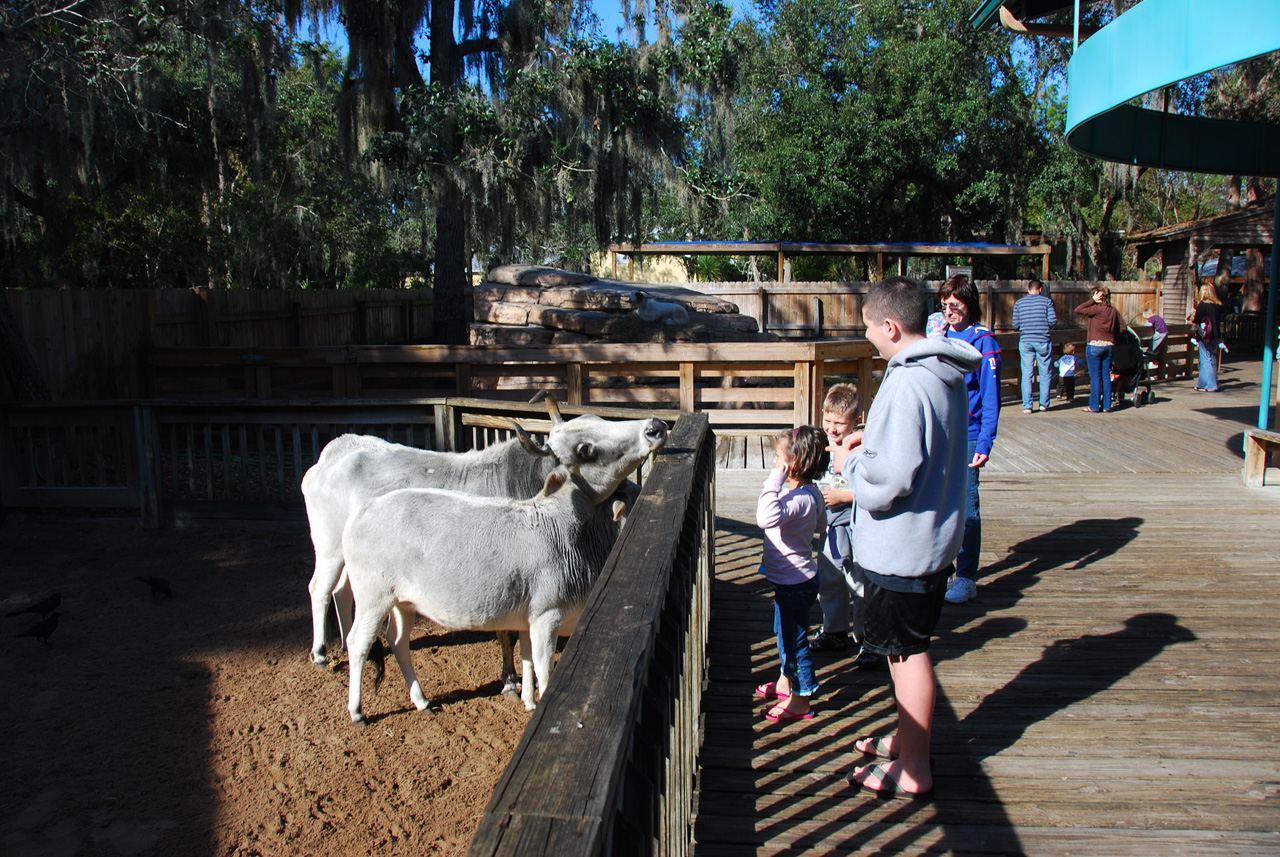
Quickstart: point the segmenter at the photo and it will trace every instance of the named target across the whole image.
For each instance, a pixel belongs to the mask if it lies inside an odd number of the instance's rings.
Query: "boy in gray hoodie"
[[[964,375],[976,369],[982,360],[975,348],[954,339],[925,338],[928,302],[918,283],[900,276],[873,285],[863,304],[867,338],[889,362],[863,431],[852,433],[833,457],[851,486],[854,498],[852,553],[866,578],[864,650],[888,657],[899,714],[898,728],[892,735],[859,738],[855,749],[884,761],[856,768],[848,777],[850,784],[881,798],[918,798],[931,796],[930,735],[935,696],[935,677],[928,651],[963,535],[965,493],[967,484],[967,399]]]

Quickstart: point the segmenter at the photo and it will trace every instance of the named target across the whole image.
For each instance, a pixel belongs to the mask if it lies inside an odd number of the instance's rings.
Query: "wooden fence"
[[[864,282],[791,282],[787,283],[687,283],[686,287],[736,303],[742,314],[756,318],[761,330],[788,337],[809,338],[861,336],[865,330],[861,317],[862,301],[871,284]],[[1017,299],[1026,295],[1026,280],[1020,281],[975,281],[983,297],[984,324],[997,332],[1011,330],[1012,309]],[[1159,310],[1160,281],[1125,281],[1106,283],[1111,290],[1113,304],[1129,324],[1141,323],[1142,309]],[[1074,309],[1089,298],[1095,282],[1051,281],[1045,294],[1053,300],[1061,325],[1073,325],[1075,318]],[[934,294],[941,283],[928,282],[925,289]],[[1169,311],[1179,321],[1182,311]]]
[[[19,326],[55,401],[136,398],[146,395],[147,357],[150,348],[299,346],[427,342],[432,336],[432,292],[428,290],[276,290],[139,289],[133,290],[3,290]],[[0,375],[0,398],[10,398],[4,379]]]
[[[158,400],[119,402],[12,405],[0,411],[0,504],[6,507],[136,509],[146,525],[226,521],[245,523],[300,522],[306,520],[300,490],[301,479],[328,441],[346,432],[365,434],[420,448],[459,451],[486,446],[510,436],[506,420],[515,415],[530,432],[548,432],[545,406],[458,399],[418,400],[177,402]],[[593,412],[615,418],[635,418],[635,412],[593,408]],[[562,406],[567,417],[584,409]],[[674,419],[675,413],[657,412],[657,416]]]
[[[706,413],[718,433],[747,433],[821,422],[821,401],[829,378],[872,379],[874,349],[865,339],[812,342],[691,344],[679,343],[499,347],[407,346],[259,350],[219,349],[154,350],[152,395],[230,398],[476,396],[526,402],[535,391],[546,389],[571,405],[653,408]]]
[[[704,416],[681,417],[648,477],[642,493],[554,671],[548,687],[486,809],[467,853],[473,857],[538,854],[547,857],[593,857],[597,855],[687,855],[691,849],[691,822],[696,786],[696,761],[701,739],[701,699],[706,680],[706,644],[714,561],[714,439]]]

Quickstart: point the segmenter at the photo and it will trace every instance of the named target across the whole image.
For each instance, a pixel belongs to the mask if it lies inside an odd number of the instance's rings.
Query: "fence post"
[[[584,401],[582,378],[582,364],[577,362],[571,362],[566,365],[566,382],[567,388],[566,392],[567,404],[574,405],[582,405]]]
[[[694,362],[680,362],[679,367],[680,389],[680,410],[693,413],[696,409],[696,375]]]
[[[138,496],[142,525],[151,529],[158,528],[160,519],[160,494],[157,480],[159,465],[157,443],[158,433],[153,409],[145,404],[134,407],[135,431],[135,454],[137,458],[135,471],[138,479]]]
[[[460,410],[447,401],[440,404],[435,405],[436,441],[437,451],[448,452],[459,452],[464,451],[462,447],[463,435]]]

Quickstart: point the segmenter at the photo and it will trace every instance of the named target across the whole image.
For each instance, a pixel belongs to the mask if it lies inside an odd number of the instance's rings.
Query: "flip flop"
[[[812,709],[802,714],[794,713],[783,708],[779,705],[772,708],[764,715],[766,719],[772,722],[779,723],[792,721],[812,719],[815,713]]]
[[[785,700],[789,698],[790,694],[778,693],[775,682],[767,682],[754,689],[753,697],[758,700],[767,700],[774,699]]]
[[[864,793],[872,795],[881,800],[904,800],[911,801],[932,799],[934,795],[934,787],[920,793],[908,792],[900,788],[899,784],[885,772],[884,765],[874,765],[873,772],[880,784],[880,788],[874,788],[855,779],[856,770],[846,776],[847,782]]]
[[[855,740],[855,748],[863,755],[892,760],[898,757],[896,753],[889,753],[888,748],[889,738],[885,736],[864,736]],[[865,749],[859,746],[865,742],[869,742],[869,747]]]

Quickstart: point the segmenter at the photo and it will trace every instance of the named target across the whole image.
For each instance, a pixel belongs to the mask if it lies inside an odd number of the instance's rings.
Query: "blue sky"
[[[624,23],[619,0],[593,0],[597,16],[600,18],[601,34],[611,40],[619,40]],[[345,32],[337,22],[336,17],[327,21],[322,21],[318,39],[313,35],[309,26],[304,26],[299,35],[312,39],[327,41],[337,46],[341,52],[345,54],[347,47]],[[729,5],[733,8],[735,18],[743,17],[751,13],[752,7],[750,0],[728,0]],[[646,36],[653,37],[651,32]]]

